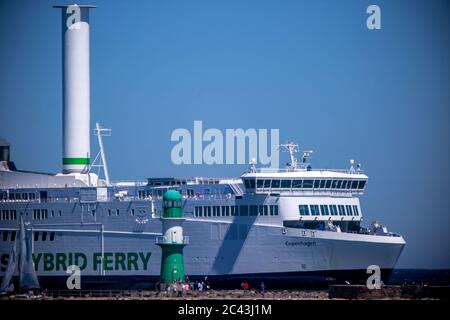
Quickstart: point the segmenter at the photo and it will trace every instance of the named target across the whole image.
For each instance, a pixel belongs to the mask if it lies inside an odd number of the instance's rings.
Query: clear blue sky
[[[113,136],[105,140],[111,175],[114,180],[140,180],[150,176],[239,176],[246,166],[174,166],[170,159],[170,133],[177,128],[192,128],[194,120],[202,120],[206,128],[279,128],[282,142],[290,139],[299,142],[302,148],[315,150],[311,163],[316,167],[347,167],[350,157],[361,162],[370,179],[362,204],[366,223],[378,218],[391,229],[404,235],[408,244],[399,262],[399,267],[450,268],[449,124],[450,90],[450,6],[448,1],[365,1],[185,0],[131,1],[95,1],[91,3],[100,6],[91,13],[91,119],[113,129]],[[60,13],[50,6],[66,1],[0,1],[0,136],[12,142],[12,158],[21,169],[57,172],[61,170],[62,118]],[[371,4],[380,5],[382,12],[382,30],[370,32],[366,27],[366,7]],[[97,147],[93,136],[91,153]]]

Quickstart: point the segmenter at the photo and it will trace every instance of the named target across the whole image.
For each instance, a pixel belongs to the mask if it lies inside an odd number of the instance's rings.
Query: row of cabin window
[[[301,216],[310,216],[308,215],[317,216],[321,215],[324,216],[328,216],[330,215],[335,216],[339,215],[340,216],[359,216],[358,206],[354,205],[299,205],[299,212]],[[319,210],[320,207],[320,212]]]
[[[55,239],[55,232],[34,232],[34,241],[39,241],[39,236],[41,233],[41,241],[54,241]],[[6,231],[0,232],[0,239],[5,242],[8,241],[8,237],[10,241],[15,241],[16,239],[17,233],[14,229],[14,231]]]
[[[33,209],[33,220],[41,220],[48,219],[49,217],[48,210],[46,209]],[[0,215],[0,220],[16,220],[17,218],[17,214],[16,210],[1,210]],[[51,217],[55,217],[55,211],[51,209]],[[57,215],[62,216],[62,212],[60,209]]]
[[[286,189],[300,189],[298,188],[309,189],[313,188],[316,189],[363,189],[365,185],[366,181],[364,180],[322,180],[324,179],[316,180],[291,180],[269,179],[257,179],[256,182],[256,187],[260,189],[279,189],[277,188]],[[244,183],[246,188],[253,189],[255,188],[255,179],[244,179]]]
[[[0,192],[0,201],[3,200],[35,200],[36,196],[35,193],[14,193]]]
[[[108,209],[108,216],[119,216],[120,214],[120,210],[118,209]],[[146,212],[146,210],[144,209],[138,209],[138,212],[141,214],[145,214]],[[135,215],[135,209],[131,209],[130,211],[130,215],[133,216]],[[95,210],[92,210],[92,216],[95,216],[96,212]]]
[[[49,213],[47,209],[33,209],[33,220],[44,220],[49,218]],[[50,216],[53,217],[54,217],[57,215],[61,217],[62,215],[62,211],[60,210],[57,211],[59,212],[55,212],[55,210],[51,210],[50,212]]]
[[[198,217],[233,216],[271,216],[276,216],[279,214],[277,205],[242,205],[238,206],[237,205],[233,206],[195,206],[194,216]]]
[[[17,215],[16,210],[1,210],[0,219],[1,220],[15,220],[17,219]]]

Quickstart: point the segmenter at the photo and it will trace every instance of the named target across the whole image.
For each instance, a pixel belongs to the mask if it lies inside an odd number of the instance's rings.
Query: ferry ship
[[[31,234],[32,261],[41,286],[48,288],[65,287],[68,267],[75,264],[80,267],[82,288],[120,287],[125,288],[153,288],[160,275],[161,248],[157,244],[168,239],[162,239],[160,216],[163,206],[163,195],[169,188],[181,192],[184,217],[184,254],[185,272],[190,280],[206,280],[216,287],[237,287],[244,280],[257,284],[263,281],[270,287],[295,286],[306,283],[365,282],[368,277],[367,268],[376,264],[381,270],[381,278],[386,282],[395,266],[405,244],[403,236],[389,231],[376,221],[368,228],[362,226],[363,212],[360,201],[369,179],[355,162],[346,170],[313,169],[310,164],[311,151],[305,151],[299,164],[296,158],[297,145],[290,143],[280,146],[290,153],[290,162],[285,168],[277,169],[258,168],[254,162],[239,178],[178,178],[174,177],[150,178],[141,182],[110,182],[102,138],[109,131],[96,124],[96,130],[100,151],[92,162],[90,158],[89,50],[89,11],[93,6],[70,5],[57,7],[62,11],[63,31],[63,173],[53,174],[18,170],[10,158],[10,145],[3,140],[0,145],[0,277],[4,276],[10,260],[10,253],[16,242],[22,221]],[[104,179],[93,171],[98,165],[104,169]],[[72,24],[66,23],[76,12],[79,19]]]

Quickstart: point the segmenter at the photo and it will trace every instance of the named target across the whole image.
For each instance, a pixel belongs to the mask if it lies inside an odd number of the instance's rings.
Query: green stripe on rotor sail
[[[63,158],[63,165],[88,165],[90,162],[90,158]]]

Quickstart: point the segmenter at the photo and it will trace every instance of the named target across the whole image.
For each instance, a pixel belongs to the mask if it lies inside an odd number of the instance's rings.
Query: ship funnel
[[[89,10],[96,7],[94,5],[71,5],[53,6],[61,10],[62,24],[63,92],[63,173],[74,173],[85,172],[90,162],[90,81],[89,32]]]

